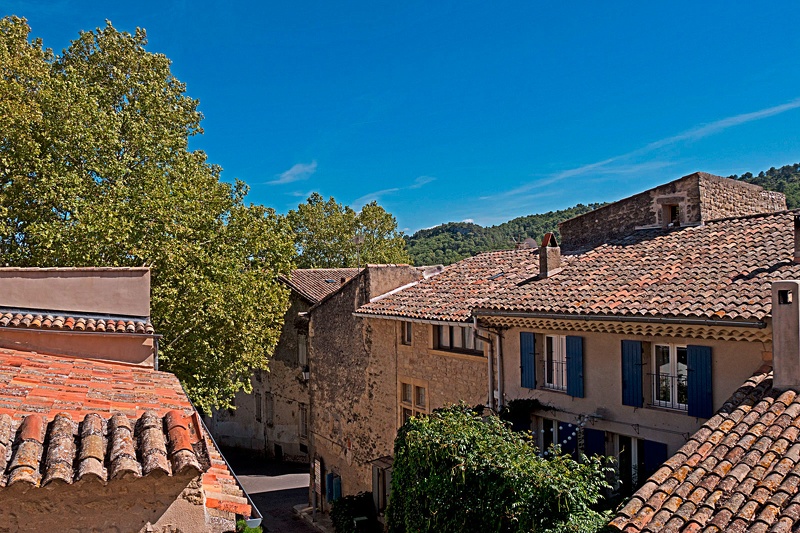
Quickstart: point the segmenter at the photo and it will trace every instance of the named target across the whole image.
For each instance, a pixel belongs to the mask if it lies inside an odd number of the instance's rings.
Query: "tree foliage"
[[[305,203],[299,205],[297,210],[291,210],[287,216],[295,237],[295,243],[298,254],[298,267],[303,268],[332,268],[355,267],[371,263],[410,263],[402,233],[397,230],[396,219],[374,201],[365,205],[359,213],[348,206],[340,204],[331,196],[327,201],[318,193],[313,193]]]
[[[607,522],[607,516],[590,509],[600,498],[601,490],[606,487],[604,468],[599,458],[586,459],[580,464],[568,456],[558,454],[546,459],[538,456],[528,434],[513,433],[497,416],[480,417],[462,405],[439,410],[427,417],[413,418],[400,429],[395,444],[391,497],[388,510],[389,530],[393,533],[418,532],[466,532],[594,531]]]
[[[557,223],[598,208],[606,204],[579,204],[571,208],[520,217],[496,226],[486,227],[471,223],[448,223],[432,228],[418,231],[407,239],[409,253],[415,265],[450,264],[485,251],[512,249],[515,243],[530,237],[540,241],[544,233],[557,232]]]
[[[172,75],[167,57],[145,51],[146,33],[139,29],[132,35],[107,26],[81,34],[59,57],[42,48],[41,40],[28,40],[30,30],[25,20],[9,16],[0,22],[0,197],[0,255],[8,265],[25,266],[151,266],[151,314],[156,330],[162,335],[160,358],[163,368],[177,374],[191,397],[203,408],[227,405],[237,389],[249,387],[250,368],[263,368],[278,339],[287,294],[274,277],[291,269],[293,246],[287,223],[270,209],[245,204],[246,184],[220,182],[220,168],[207,163],[205,153],[188,150],[188,137],[201,132],[198,102],[185,95],[185,86]]]

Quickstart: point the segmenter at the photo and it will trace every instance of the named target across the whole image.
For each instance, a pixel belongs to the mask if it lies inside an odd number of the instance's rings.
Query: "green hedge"
[[[462,405],[439,410],[427,417],[414,418],[402,427],[395,442],[395,456],[392,479],[392,491],[387,514],[390,533],[445,532],[466,532],[597,531],[607,522],[609,516],[591,510],[601,497],[601,491],[608,486],[604,478],[608,469],[598,458],[584,458],[580,464],[567,455],[553,454],[545,459],[538,456],[529,433],[515,433],[497,416],[481,417]]]

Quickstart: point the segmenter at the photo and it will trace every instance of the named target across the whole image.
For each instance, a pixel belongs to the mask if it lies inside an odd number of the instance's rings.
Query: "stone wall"
[[[398,383],[405,377],[426,384],[429,404],[429,411],[449,405],[464,402],[471,406],[486,405],[488,397],[488,361],[486,356],[460,354],[432,349],[433,328],[432,324],[412,323],[413,340],[411,346],[400,345],[398,352]],[[399,337],[399,326],[402,322],[396,321]],[[400,400],[398,392],[396,403]]]
[[[406,265],[380,265],[367,268],[310,312],[309,354],[311,401],[311,458],[319,458],[323,464],[322,480],[329,471],[341,477],[343,495],[372,490],[371,461],[391,453],[396,430],[396,345],[399,341],[394,321],[367,319],[352,316],[354,311],[372,298],[419,279],[421,273]]]
[[[690,225],[731,216],[739,216],[784,210],[786,206],[784,194],[765,191],[762,187],[705,173],[695,173],[560,223],[561,247],[566,251],[571,251],[591,248],[634,232],[638,228],[654,228],[665,227],[672,221],[665,218],[670,206],[676,206],[679,216],[678,225]]]
[[[735,216],[740,216],[786,210],[786,199],[783,193],[765,190],[760,186],[707,174],[702,174],[699,183],[701,202],[702,220],[706,221]]]

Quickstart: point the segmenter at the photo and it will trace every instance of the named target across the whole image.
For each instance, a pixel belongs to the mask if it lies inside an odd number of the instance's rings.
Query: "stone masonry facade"
[[[677,218],[677,225],[694,225],[717,219],[733,216],[740,216],[786,210],[785,196],[781,193],[766,191],[760,186],[704,173],[694,173],[563,222],[558,225],[564,250],[588,249],[632,233],[641,228],[665,227],[674,221],[668,219],[673,216]]]
[[[397,428],[396,407],[397,368],[393,355],[398,341],[393,320],[369,320],[352,316],[356,309],[373,298],[420,279],[421,273],[409,265],[379,265],[368,267],[339,290],[311,309],[309,331],[310,402],[310,458],[321,462],[322,491],[317,493],[317,501],[324,502],[325,475],[334,474],[341,479],[342,495],[371,490],[371,461],[391,453]]]

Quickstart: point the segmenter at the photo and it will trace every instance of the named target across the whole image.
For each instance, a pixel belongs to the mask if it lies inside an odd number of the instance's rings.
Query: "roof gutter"
[[[737,327],[748,327],[762,329],[767,326],[765,321],[740,321],[728,319],[685,318],[663,317],[627,316],[587,315],[579,315],[564,313],[546,313],[515,311],[487,310],[473,310],[473,316],[479,318],[483,316],[492,317],[527,318],[585,321],[627,322],[648,323],[673,324]]]
[[[423,319],[399,316],[368,313],[365,313],[356,311],[351,315],[360,318],[367,318],[402,321],[407,322],[439,325],[468,326],[473,322],[468,318],[463,321],[429,319]]]

